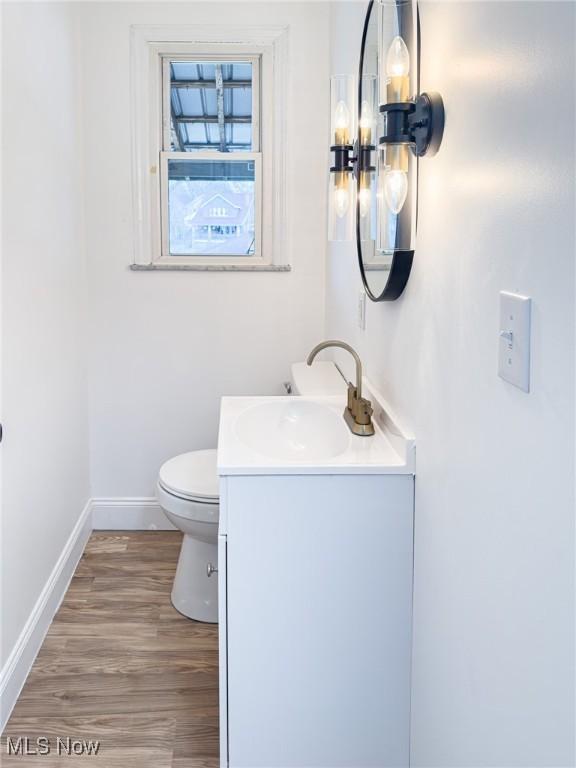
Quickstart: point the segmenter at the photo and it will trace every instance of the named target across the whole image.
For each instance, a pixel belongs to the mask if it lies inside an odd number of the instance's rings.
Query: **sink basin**
[[[248,448],[272,459],[301,462],[326,459],[337,456],[347,450],[350,441],[348,429],[343,420],[342,414],[319,403],[295,399],[291,401],[282,400],[262,402],[243,411],[236,420],[235,431],[237,436]]]
[[[413,442],[389,416],[382,416],[383,429],[378,425],[374,436],[368,437],[352,435],[343,419],[344,397],[287,396],[255,396],[223,397],[221,402],[217,460],[219,476],[295,475],[414,474]]]

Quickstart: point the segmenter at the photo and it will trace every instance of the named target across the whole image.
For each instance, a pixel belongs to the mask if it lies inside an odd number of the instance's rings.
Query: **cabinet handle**
[[[207,563],[206,571],[208,577],[211,577],[213,573],[218,573],[218,568],[214,567],[212,563]]]

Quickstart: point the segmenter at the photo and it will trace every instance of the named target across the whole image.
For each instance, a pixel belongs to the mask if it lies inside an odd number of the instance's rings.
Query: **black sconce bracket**
[[[385,104],[380,107],[380,111],[386,115],[384,133],[380,140],[380,144],[409,144],[415,155],[419,157],[426,154],[433,155],[438,151],[442,138],[444,126],[444,108],[441,96],[437,93],[422,93],[412,101]]]
[[[330,151],[334,153],[334,165],[330,167],[330,172],[355,172],[357,174],[361,172],[371,172],[376,170],[374,165],[372,165],[372,152],[376,150],[376,145],[360,145],[357,141],[354,145],[334,145],[330,147]],[[355,150],[356,154],[352,155]]]
[[[372,163],[372,152],[376,150],[376,146],[371,144],[357,144],[356,151],[357,157],[356,159],[358,172],[372,172],[376,170],[375,166]]]
[[[349,144],[347,145],[334,145],[330,147],[330,151],[334,153],[334,164],[330,169],[331,172],[345,172],[352,171],[352,165],[356,159],[350,156],[353,150],[353,145]]]

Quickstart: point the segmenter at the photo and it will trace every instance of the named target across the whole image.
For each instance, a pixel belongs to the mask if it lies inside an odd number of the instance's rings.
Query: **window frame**
[[[230,265],[239,264],[264,264],[262,253],[262,193],[261,110],[260,75],[262,64],[262,55],[236,54],[229,53],[217,54],[202,53],[200,54],[160,54],[162,74],[161,108],[162,142],[160,153],[160,214],[161,250],[157,263]],[[217,256],[185,254],[171,254],[170,249],[170,236],[168,173],[168,163],[170,159],[223,160],[253,160],[255,164],[254,193],[254,210],[255,244],[253,254],[242,256],[230,254],[222,254]],[[185,152],[171,150],[171,88],[170,65],[176,61],[250,63],[252,68],[252,148],[250,152],[243,150],[224,153],[213,149]]]
[[[211,264],[230,265],[241,264],[264,263],[261,256],[262,246],[262,154],[258,153],[242,151],[225,153],[212,150],[206,151],[184,152],[164,151],[160,153],[161,235],[162,242],[159,263],[166,263]],[[171,159],[178,160],[238,160],[254,162],[255,168],[254,179],[254,233],[255,237],[254,254],[244,256],[223,254],[218,256],[200,255],[176,255],[170,253],[169,232],[169,202],[168,179],[168,164]]]
[[[162,61],[162,113],[163,133],[162,150],[166,152],[170,151],[171,137],[171,90],[170,63],[176,61],[191,62],[189,61],[214,63],[216,59],[220,62],[245,63],[250,63],[252,67],[252,147],[251,152],[261,152],[261,137],[260,133],[261,117],[260,109],[261,103],[261,93],[260,89],[262,60],[261,54],[257,55],[226,54],[216,55],[197,54],[189,55],[160,54]],[[212,149],[206,151],[215,152]],[[245,153],[242,149],[240,152]]]
[[[287,220],[286,169],[289,163],[286,141],[287,53],[288,33],[285,27],[254,27],[224,26],[216,30],[211,26],[135,26],[131,27],[131,104],[133,166],[134,254],[131,269],[154,269],[238,271],[291,271],[287,259]],[[259,130],[261,173],[260,205],[254,208],[260,213],[260,256],[168,256],[162,253],[161,190],[162,156],[164,144],[163,99],[166,95],[164,59],[198,60],[202,57],[208,60],[245,60],[256,56],[260,60],[258,93],[260,108]],[[222,154],[209,149],[211,160],[223,154],[229,159],[234,155],[247,159],[251,153],[243,151]],[[187,158],[199,157],[200,152],[185,152]]]

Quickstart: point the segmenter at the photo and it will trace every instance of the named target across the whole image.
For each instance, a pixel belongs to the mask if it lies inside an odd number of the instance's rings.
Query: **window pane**
[[[233,160],[192,160],[168,160],[169,250],[171,255],[243,256],[255,254],[255,218],[254,214],[255,180],[255,165],[253,161]]]
[[[171,99],[171,145],[168,149],[175,151],[194,151],[212,149],[219,151],[253,151],[252,124],[252,63],[246,62],[170,61]]]

